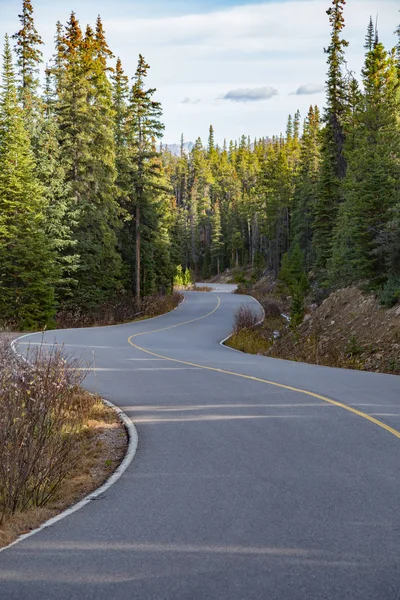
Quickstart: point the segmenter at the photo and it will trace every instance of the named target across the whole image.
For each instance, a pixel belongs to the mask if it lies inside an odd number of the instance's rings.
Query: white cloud
[[[322,49],[329,44],[329,24],[326,12],[330,0],[291,0],[284,2],[269,0],[262,4],[241,6],[196,15],[160,16],[153,0],[149,0],[153,17],[147,18],[135,18],[133,8],[128,10],[126,1],[86,0],[77,7],[77,14],[83,27],[89,22],[94,22],[99,11],[102,15],[108,41],[115,54],[121,57],[126,73],[132,76],[136,67],[138,52],[143,53],[150,65],[149,85],[157,88],[156,98],[163,103],[167,142],[178,142],[182,131],[186,140],[194,140],[199,135],[206,138],[210,122],[214,125],[217,140],[236,138],[243,133],[255,136],[278,134],[285,129],[287,115],[299,108],[304,116],[311,100],[308,94],[292,92],[302,88],[305,82],[313,81],[316,86],[325,83],[326,59]],[[387,46],[394,45],[395,37],[391,34],[399,21],[398,0],[351,0],[345,7],[346,27],[343,34],[350,42],[347,55],[349,69],[360,72],[364,54],[363,43],[369,16],[379,11],[379,27],[381,39]],[[62,1],[35,0],[37,28],[46,40],[45,55],[47,59],[53,52],[54,23],[59,17],[64,23],[68,18],[69,6]],[[266,81],[273,88],[279,90],[280,95],[266,102],[215,102],[228,91],[262,88]],[[0,35],[17,31],[20,0],[0,0]],[[191,103],[201,98],[194,108]]]
[[[226,94],[222,96],[222,99],[231,101],[236,102],[251,102],[267,100],[272,98],[273,96],[278,95],[278,91],[274,87],[266,86],[268,87],[254,88],[245,88],[230,90]]]
[[[185,97],[182,101],[181,99],[181,104],[194,105],[198,104],[202,101],[199,99],[194,99],[187,97]]]
[[[299,95],[297,96],[308,95],[319,94],[325,91],[325,87],[324,85],[312,84],[303,84],[298,87],[296,91],[292,92],[291,96],[292,95]]]

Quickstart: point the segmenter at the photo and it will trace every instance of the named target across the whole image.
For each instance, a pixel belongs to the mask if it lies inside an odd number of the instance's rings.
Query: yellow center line
[[[215,308],[208,313],[200,317],[170,326],[154,330],[147,331],[135,334],[129,337],[128,342],[134,346],[131,342],[132,338],[133,338],[152,333],[160,332],[168,330],[188,324],[204,319],[208,317],[214,313],[219,309],[221,302],[220,297],[213,294],[217,299],[217,304]]]
[[[139,333],[133,335],[128,338],[128,343],[133,347],[138,350],[154,357],[184,365],[232,376],[273,386],[283,389],[303,394],[318,399],[354,414],[373,423],[383,429],[400,439],[400,432],[372,416],[357,409],[351,406],[310,391],[261,378],[214,367],[199,364],[172,358],[148,350],[132,342],[133,338],[152,333],[161,332],[198,321],[208,317],[217,311],[221,303],[220,297],[216,296],[218,300],[217,306],[207,314],[197,318],[156,330]]]

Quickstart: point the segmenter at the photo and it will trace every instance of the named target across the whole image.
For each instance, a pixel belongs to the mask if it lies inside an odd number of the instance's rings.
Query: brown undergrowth
[[[373,294],[364,294],[356,287],[349,287],[334,292],[318,307],[314,307],[306,316],[302,324],[294,331],[289,330],[268,350],[268,356],[322,365],[395,374],[400,374],[400,304],[390,309],[381,307]]]
[[[77,501],[98,487],[118,465],[124,455],[127,443],[126,432],[115,411],[108,407],[98,398],[83,390],[80,385],[84,374],[81,370],[76,370],[76,363],[65,358],[61,349],[39,349],[31,352],[29,363],[21,361],[12,351],[7,340],[1,339],[0,347],[0,546],[5,546],[21,534],[29,531]]]
[[[234,320],[234,331],[232,336],[226,341],[226,345],[232,348],[251,354],[265,354],[273,344],[274,338],[285,326],[285,320],[281,317],[279,306],[271,299],[265,299],[261,304],[264,310],[265,316],[264,322],[258,325],[258,317],[251,307],[244,305],[240,306],[235,315]]]
[[[285,319],[277,317],[275,309],[270,313],[269,307],[275,305],[279,311],[290,313],[290,298],[279,294],[276,284],[271,276],[263,276],[255,285],[240,285],[238,293],[249,294],[256,298],[266,309],[266,318],[262,326],[235,334],[228,340],[227,345],[246,352],[260,354],[283,359],[335,367],[372,371],[393,374],[400,374],[400,303],[390,309],[380,306],[377,298],[372,293],[365,293],[356,287],[344,288],[333,292],[318,305],[309,300],[303,322],[297,328],[291,328]]]
[[[204,292],[211,292],[213,291],[213,287],[209,286],[199,286],[195,284],[193,284],[190,289],[191,291]]]
[[[169,312],[178,306],[182,299],[182,295],[177,292],[170,294],[161,294],[143,297],[139,307],[134,296],[125,294],[118,298],[109,301],[96,308],[89,310],[85,310],[78,308],[71,309],[65,308],[59,311],[56,317],[55,329],[86,327],[106,326],[119,324],[154,317]]]

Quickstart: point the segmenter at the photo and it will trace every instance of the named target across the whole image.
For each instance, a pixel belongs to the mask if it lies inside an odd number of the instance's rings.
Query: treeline
[[[90,311],[111,299],[126,294],[139,305],[141,296],[171,289],[175,270],[174,248],[171,236],[173,225],[173,200],[156,145],[163,132],[161,105],[154,98],[154,90],[145,86],[149,66],[141,54],[132,82],[124,73],[120,59],[112,69],[113,55],[108,46],[100,16],[93,30],[89,25],[83,32],[73,12],[66,26],[57,22],[54,55],[49,65],[42,65],[41,38],[36,29],[30,0],[24,0],[20,17],[21,29],[5,41],[0,99],[0,320],[15,327],[36,327],[52,324],[57,309]]]
[[[138,307],[144,295],[171,291],[178,267],[204,278],[228,267],[245,266],[271,270],[287,287],[299,305],[310,284],[322,291],[356,282],[376,291],[388,305],[400,295],[400,25],[395,48],[386,50],[371,19],[367,29],[362,85],[346,67],[343,0],[334,0],[328,12],[332,32],[327,54],[326,106],[322,115],[313,105],[303,121],[299,113],[289,118],[284,136],[251,140],[246,137],[218,148],[212,127],[205,148],[199,138],[191,152],[173,156],[166,147],[157,152],[163,134],[162,107],[145,83],[149,67],[142,55],[131,81],[108,46],[100,16],[95,25],[82,31],[74,12],[65,26],[57,22],[54,55],[48,66],[43,64],[40,35],[35,28],[31,0],[23,0],[20,31],[5,40],[0,105],[0,321],[23,328],[51,325],[58,310],[91,312],[114,298],[128,298]]]
[[[267,268],[280,278],[300,304],[310,283],[321,291],[356,283],[378,291],[386,304],[394,303],[400,294],[400,26],[396,32],[398,39],[396,48],[387,50],[379,40],[378,32],[371,19],[366,33],[364,66],[361,73],[362,87],[346,66],[345,50],[348,44],[343,37],[345,0],[334,0],[328,14],[332,32],[329,46],[325,50],[327,58],[326,106],[322,115],[317,107],[311,106],[303,123],[299,113],[289,117],[285,135],[252,141],[244,136],[238,143],[215,147],[213,127],[205,148],[199,138],[189,156],[183,151],[177,159],[164,149],[163,161],[174,189],[177,204],[176,237],[180,244],[181,263],[206,277],[228,267],[251,265],[261,269]]]

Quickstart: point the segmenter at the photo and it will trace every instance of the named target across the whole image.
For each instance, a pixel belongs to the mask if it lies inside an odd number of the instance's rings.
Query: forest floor
[[[290,298],[280,295],[276,288],[276,283],[270,275],[264,275],[251,285],[239,285],[239,292],[251,294],[260,302],[266,311],[266,317],[263,324],[251,330],[234,334],[226,344],[243,351],[284,359],[321,365],[395,374],[400,374],[400,303],[390,309],[381,307],[374,294],[366,294],[356,287],[343,288],[334,292],[318,306],[310,301],[307,305],[305,319],[294,332],[289,326],[287,319],[277,317],[274,305],[279,307],[281,313],[290,314]],[[221,284],[224,280],[231,281],[234,276],[231,270],[216,278]],[[251,276],[248,271],[244,275],[249,280]]]

